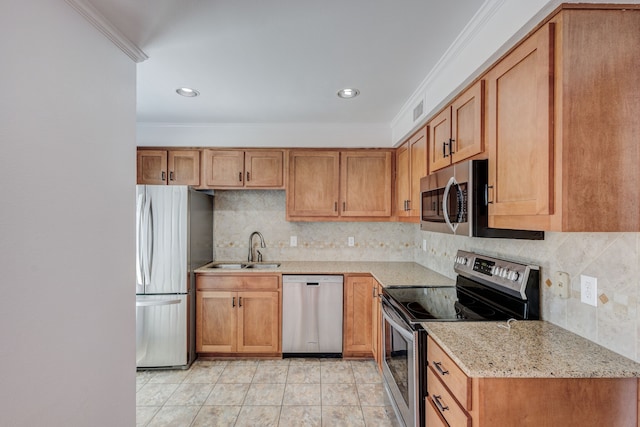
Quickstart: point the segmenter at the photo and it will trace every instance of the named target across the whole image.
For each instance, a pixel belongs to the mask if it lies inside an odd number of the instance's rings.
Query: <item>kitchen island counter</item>
[[[281,261],[279,268],[261,269],[223,269],[211,268],[213,262],[195,270],[199,274],[234,274],[271,273],[304,275],[313,274],[371,274],[383,287],[396,286],[455,286],[455,281],[434,271],[412,262],[353,262],[315,261]]]
[[[439,345],[467,376],[480,378],[619,378],[640,377],[640,364],[633,361],[560,327],[544,321],[511,321],[511,328],[507,329],[499,326],[506,326],[506,322],[431,322],[422,324],[431,338]]]

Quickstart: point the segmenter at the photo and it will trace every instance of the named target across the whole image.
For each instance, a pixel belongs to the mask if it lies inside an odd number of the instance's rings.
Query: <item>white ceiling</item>
[[[150,57],[138,65],[138,122],[178,123],[389,123],[480,7],[482,0],[223,0],[91,0],[92,4],[113,24]],[[341,100],[334,94],[343,87],[357,87],[362,93],[357,99]],[[182,86],[193,87],[202,93],[197,99],[177,96],[175,89]]]

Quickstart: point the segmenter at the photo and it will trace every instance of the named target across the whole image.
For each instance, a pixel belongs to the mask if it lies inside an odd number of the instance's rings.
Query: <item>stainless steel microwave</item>
[[[421,179],[421,230],[476,237],[504,238],[538,240],[544,239],[544,232],[519,230],[488,228],[488,160],[471,160],[456,164],[436,172]]]

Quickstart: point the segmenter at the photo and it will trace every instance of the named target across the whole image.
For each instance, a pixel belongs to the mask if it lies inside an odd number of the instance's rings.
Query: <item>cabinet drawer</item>
[[[253,274],[249,275],[196,275],[196,288],[200,290],[279,290],[279,285],[280,281],[278,275],[256,275]]]
[[[432,368],[435,375],[442,380],[443,384],[450,390],[452,394],[466,410],[471,410],[471,389],[470,385],[471,381],[466,375],[448,355],[428,336],[427,352],[428,366]]]
[[[429,397],[425,397],[425,408],[426,426],[431,427],[450,427],[447,423],[445,418],[443,418],[439,411],[433,402]]]
[[[448,391],[438,377],[439,376],[430,365],[427,374],[428,401],[427,409],[431,405],[433,410],[440,414],[446,421],[449,426],[464,426],[471,427],[470,418]]]

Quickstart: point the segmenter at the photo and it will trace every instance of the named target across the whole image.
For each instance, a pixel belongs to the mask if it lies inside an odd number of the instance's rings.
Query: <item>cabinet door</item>
[[[452,103],[451,111],[452,119],[451,123],[452,129],[452,137],[451,160],[453,164],[483,152],[483,144],[484,80],[480,80],[465,92]]]
[[[494,67],[487,75],[488,91],[487,131],[489,158],[489,226],[493,226],[497,216],[546,215],[552,213],[553,159],[552,154],[553,150],[552,127],[553,53],[554,23],[541,28]]]
[[[168,179],[167,168],[167,151],[151,150],[137,150],[137,184],[162,185],[166,184]]]
[[[198,291],[196,294],[196,352],[215,352],[228,353],[236,351],[237,333],[237,312],[238,298],[237,293],[233,292],[217,291]]]
[[[289,177],[286,195],[287,199],[287,212],[289,216],[322,216],[333,217],[338,216],[339,184],[339,151],[291,151],[289,155]]]
[[[381,337],[382,330],[381,325],[382,319],[380,298],[379,296],[382,292],[382,286],[374,279],[373,285],[372,304],[373,323],[372,328],[372,345],[374,357],[380,371],[382,371],[382,335]]]
[[[434,117],[429,123],[429,174],[448,166],[451,164],[450,150],[451,136],[451,106],[447,108]]]
[[[171,185],[189,185],[196,186],[200,185],[200,152],[197,150],[172,150],[168,152],[168,161],[169,179],[168,183]]]
[[[250,188],[283,188],[283,151],[273,151],[245,151],[245,187]]]
[[[408,203],[409,203],[411,197],[410,192],[410,159],[409,142],[407,141],[399,147],[396,152],[396,211],[399,216],[409,216],[410,214]]]
[[[242,187],[244,184],[243,174],[244,170],[244,151],[238,150],[215,150],[207,149],[203,151],[204,158],[203,162],[204,174],[204,179],[203,186],[210,188],[227,188]]]
[[[249,353],[276,353],[280,351],[280,333],[281,327],[280,292],[238,292],[238,324],[237,351]]]
[[[344,339],[343,354],[350,356],[361,355],[372,356],[373,330],[372,322],[373,318],[372,299],[374,280],[371,276],[345,276],[344,313]]]
[[[409,141],[410,161],[410,184],[408,210],[409,216],[419,218],[421,206],[420,205],[421,196],[420,191],[420,179],[427,175],[427,127],[424,127],[411,137]]]
[[[340,215],[345,216],[391,216],[391,153],[375,151],[368,152],[341,152],[341,199]]]

